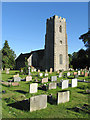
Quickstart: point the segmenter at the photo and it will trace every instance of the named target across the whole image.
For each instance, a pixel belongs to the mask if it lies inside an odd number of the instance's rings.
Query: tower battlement
[[[60,17],[56,15],[54,15],[54,16],[47,19],[47,21],[53,20],[56,19],[60,20],[62,23],[62,21],[66,22],[66,18],[62,18],[60,15]]]

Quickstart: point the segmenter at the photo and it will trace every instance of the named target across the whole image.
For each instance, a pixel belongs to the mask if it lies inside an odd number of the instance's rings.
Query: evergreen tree
[[[9,66],[10,69],[14,69],[15,67],[15,59],[16,55],[12,49],[11,50],[8,44],[8,42],[9,41],[5,40],[4,47],[2,49],[2,67],[4,68],[8,68]]]

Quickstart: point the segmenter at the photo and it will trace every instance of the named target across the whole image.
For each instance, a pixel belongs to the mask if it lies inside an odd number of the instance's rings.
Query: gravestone
[[[37,92],[38,84],[39,83],[34,83],[30,84],[29,94],[30,93],[36,93]]]
[[[80,75],[80,71],[78,71],[78,75]]]
[[[30,65],[28,68],[28,75],[31,75],[30,70]]]
[[[74,72],[74,75],[77,75],[77,72]]]
[[[45,73],[47,73],[48,72],[46,68]]]
[[[45,109],[47,106],[47,95],[36,95],[38,96],[34,96],[30,98],[30,112],[42,109]]]
[[[64,89],[68,88],[69,80],[63,80],[62,79],[61,84],[62,89]]]
[[[81,74],[84,75],[84,72],[82,70]]]
[[[48,72],[47,74],[46,72],[44,76],[48,76]]]
[[[32,76],[27,76],[26,79],[26,81],[32,81]]]
[[[59,75],[59,70],[57,72]]]
[[[19,73],[15,75],[12,76],[15,77],[19,77]]]
[[[22,80],[21,79],[20,77],[13,77],[14,82],[18,82]]]
[[[71,83],[71,87],[77,87],[77,79],[72,79]]]
[[[0,83],[6,86],[10,86],[12,84],[8,82],[2,82]]]
[[[39,73],[40,77],[44,76],[43,75],[43,73]]]
[[[6,74],[10,74],[9,73],[10,68],[6,68]]]
[[[57,85],[57,83],[52,82],[48,84],[48,87],[49,91],[51,89],[56,89]]]
[[[35,70],[31,69],[31,73],[32,72]]]
[[[36,72],[36,69],[34,69],[34,72]]]
[[[40,72],[39,68],[38,71],[39,72]]]
[[[48,73],[52,73],[52,70],[54,69],[50,68],[50,72]]]
[[[23,69],[21,69],[20,72],[23,72]]]
[[[70,76],[70,72],[67,72],[67,77]]]
[[[51,81],[54,82],[52,81],[57,81],[57,76],[51,76]]]
[[[85,77],[89,76],[88,75],[87,71],[86,73],[85,71]]]
[[[43,78],[41,82],[44,83],[46,82],[47,84],[48,80],[48,76],[47,78]]]
[[[70,95],[69,91],[64,91],[66,92],[58,92],[57,95],[57,104],[64,103],[69,101],[69,97]]]
[[[19,86],[19,83],[15,82],[12,82],[11,85],[14,86]]]
[[[62,73],[63,72],[59,73],[59,78],[62,77]]]

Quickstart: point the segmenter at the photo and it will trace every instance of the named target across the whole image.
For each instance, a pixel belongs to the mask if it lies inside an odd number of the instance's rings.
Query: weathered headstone
[[[78,71],[78,75],[80,75],[80,71]]]
[[[38,71],[39,72],[40,72],[39,68]]]
[[[30,67],[28,67],[28,75],[31,75],[30,71]]]
[[[14,82],[18,82],[22,79],[20,77],[13,77]]]
[[[6,74],[10,74],[9,73],[10,68],[6,68]]]
[[[67,77],[70,76],[70,72],[67,72]]]
[[[44,76],[48,76],[48,72],[47,74],[46,72]]]
[[[46,82],[47,84],[48,80],[48,76],[47,78],[43,78],[41,82],[44,83]]]
[[[64,91],[66,92],[58,92],[57,95],[57,104],[64,103],[69,101],[69,97],[70,95],[69,91]]]
[[[74,75],[77,75],[77,72],[74,72]]]
[[[15,82],[12,82],[11,85],[14,86],[19,86],[19,83]]]
[[[82,70],[81,74],[84,75],[84,72]]]
[[[48,84],[48,87],[49,91],[51,89],[56,89],[57,85],[57,83],[52,82]]]
[[[85,77],[89,76],[88,75],[87,71],[86,73],[85,71]]]
[[[62,77],[62,73],[63,72],[59,73],[59,78]]]
[[[52,70],[54,69],[50,68],[50,72],[48,73],[52,73]]]
[[[57,81],[57,76],[51,76],[51,81],[54,82],[52,81]]]
[[[19,77],[19,73],[15,75],[12,76],[15,77]]]
[[[32,76],[27,76],[26,79],[26,81],[32,81]]]
[[[34,69],[34,72],[36,72],[36,69]]]
[[[45,73],[47,73],[48,72],[46,68]]]
[[[71,83],[71,87],[77,87],[77,79],[72,79]]]
[[[39,83],[32,83],[31,85],[30,83],[30,88],[29,93],[36,93],[37,92],[38,84]]]
[[[36,95],[38,96],[34,96],[30,98],[30,112],[42,109],[45,109],[47,106],[47,95]]]
[[[68,88],[69,82],[69,80],[63,80],[62,79],[61,84],[62,89],[64,89]]]
[[[43,73],[39,73],[40,77],[44,76],[43,75]]]

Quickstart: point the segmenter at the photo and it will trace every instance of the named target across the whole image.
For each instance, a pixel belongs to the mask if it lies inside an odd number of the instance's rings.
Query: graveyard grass
[[[47,95],[52,94],[56,99],[57,93],[58,91],[62,91],[60,87],[57,86],[57,89],[44,91],[45,90],[38,90],[38,92],[34,94],[30,94],[29,91],[29,84],[32,82],[19,81],[20,85],[15,87],[11,86],[12,87],[9,87],[2,85],[2,90],[5,90],[6,92],[7,93],[2,93],[2,117],[5,118],[88,118],[88,112],[86,111],[75,111],[74,107],[83,107],[85,103],[86,104],[89,104],[88,101],[89,98],[87,93],[86,92],[87,89],[89,89],[89,87],[88,83],[78,82],[78,86],[76,88],[72,88],[70,87],[64,90],[69,90],[70,92],[70,101],[66,103],[64,103],[57,105],[56,105],[54,100],[53,104],[47,103],[47,108],[39,110],[32,112],[29,111],[29,104],[27,100],[25,101],[22,100],[28,99],[32,96],[34,95],[47,94]],[[2,73],[2,79],[3,81],[7,81],[8,79],[12,79],[13,75],[15,75],[17,71],[10,70],[10,73],[8,74],[6,74],[4,70]],[[41,79],[36,76],[37,72],[33,72],[33,81],[36,78]],[[90,77],[79,77],[80,80],[85,79],[90,80]],[[55,72],[51,74],[50,73],[49,77],[49,79],[51,75],[59,75]],[[26,77],[26,75],[20,75],[21,78]],[[61,77],[60,79],[59,77],[57,81],[59,81],[63,78]],[[71,82],[71,79],[73,76],[70,79],[69,77],[69,82]],[[85,109],[89,111],[89,108]],[[66,79],[68,78],[64,78],[62,79]],[[40,82],[39,87],[41,84]]]

